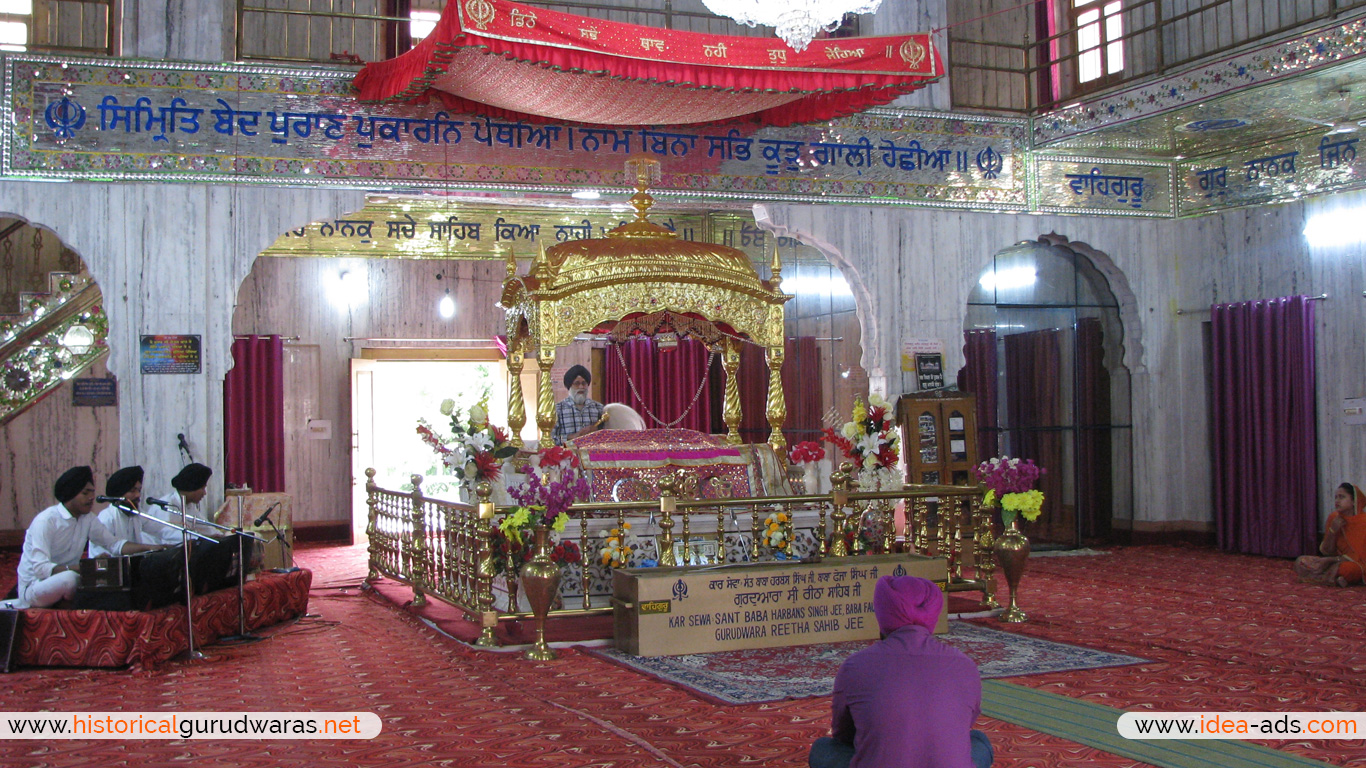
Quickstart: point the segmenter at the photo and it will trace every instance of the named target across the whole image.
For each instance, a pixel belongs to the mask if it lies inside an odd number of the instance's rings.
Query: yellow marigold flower
[[[997,501],[996,492],[990,488],[986,493],[983,499],[983,505],[987,507],[994,507]]]
[[[777,513],[777,522],[784,523],[788,521],[788,516],[784,513]]]

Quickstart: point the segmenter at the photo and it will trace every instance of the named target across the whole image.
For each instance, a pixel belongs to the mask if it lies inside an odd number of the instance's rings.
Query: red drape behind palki
[[[728,36],[669,30],[589,18],[500,0],[452,0],[431,34],[406,54],[366,65],[354,81],[362,101],[421,102],[436,98],[455,111],[521,119],[529,117],[604,125],[672,125],[722,121],[746,115],[768,126],[823,121],[888,103],[943,76],[943,64],[927,34],[817,40],[799,54],[777,38]]]
[[[626,404],[642,415],[648,428],[677,427],[709,433],[711,425],[710,387],[706,385],[708,374],[710,353],[705,345],[692,339],[682,339],[676,348],[661,351],[652,339],[638,338],[607,347],[605,401]]]

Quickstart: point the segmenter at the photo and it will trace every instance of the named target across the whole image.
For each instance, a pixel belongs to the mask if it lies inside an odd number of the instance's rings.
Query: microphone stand
[[[179,510],[181,517],[181,526],[184,555],[184,566],[187,618],[187,628],[188,646],[186,657],[191,660],[206,660],[208,656],[195,648],[193,621],[192,601],[195,591],[191,576],[191,554],[189,518],[185,510],[184,498],[182,495]]]
[[[237,556],[239,611],[239,632],[235,635],[219,638],[219,643],[242,644],[260,641],[262,637],[249,632],[246,625],[245,610],[245,598],[244,594],[245,572],[247,564],[244,553],[244,539],[249,536],[259,542],[265,542],[260,537],[244,532],[242,493],[236,493],[238,518],[237,537]],[[270,513],[278,503],[267,508],[265,515],[267,520]]]

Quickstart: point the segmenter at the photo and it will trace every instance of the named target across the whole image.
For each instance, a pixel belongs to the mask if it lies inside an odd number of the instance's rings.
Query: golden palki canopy
[[[761,280],[744,252],[726,246],[682,240],[671,230],[648,221],[647,213],[654,201],[647,191],[658,179],[659,163],[651,159],[633,159],[626,164],[636,181],[636,193],[631,199],[637,218],[598,238],[567,241],[542,250],[526,275],[518,275],[515,258],[510,256],[500,304],[506,311],[510,378],[509,421],[514,436],[519,434],[526,418],[520,375],[526,354],[535,356],[539,363],[537,418],[543,444],[548,444],[556,421],[551,372],[558,348],[572,342],[579,334],[641,317],[673,319],[664,323],[674,332],[697,337],[721,353],[726,376],[724,417],[730,443],[739,443],[740,403],[737,377],[742,337],[765,348],[769,375],[766,414],[771,429],[769,442],[780,456],[785,442],[780,430],[787,414],[780,377],[784,353],[784,303],[792,297],[781,292],[781,265],[775,249],[770,280]],[[660,322],[632,323],[633,332],[650,333]]]

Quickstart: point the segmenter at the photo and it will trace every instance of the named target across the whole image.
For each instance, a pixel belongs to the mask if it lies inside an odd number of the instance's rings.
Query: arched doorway
[[[1008,455],[1031,459],[1048,471],[1039,483],[1046,496],[1043,516],[1026,528],[1033,541],[1073,546],[1110,541],[1132,523],[1132,434],[1129,372],[1123,361],[1124,335],[1119,302],[1110,284],[1091,259],[1066,244],[1047,239],[1019,243],[994,254],[969,296],[965,326],[965,387],[978,393],[982,456]]]
[[[52,231],[15,216],[0,216],[0,450],[12,458],[0,468],[0,492],[6,510],[0,513],[0,542],[18,544],[33,517],[52,502],[52,480],[72,465],[90,464],[101,479],[119,466],[118,386],[106,366],[108,326],[102,293],[80,256]]]

